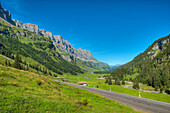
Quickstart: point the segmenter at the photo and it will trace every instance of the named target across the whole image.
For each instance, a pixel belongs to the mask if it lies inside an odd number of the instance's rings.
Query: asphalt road
[[[124,94],[113,92],[108,91],[100,89],[87,87],[86,86],[82,86],[74,84],[64,82],[60,82],[67,85],[76,87],[87,90],[91,92],[93,92],[97,94],[99,94],[110,99],[112,99],[120,102],[125,104],[129,106],[135,107],[142,110],[149,112],[158,113],[170,113],[170,103],[167,103],[153,100],[144,98],[141,98],[134,96]]]

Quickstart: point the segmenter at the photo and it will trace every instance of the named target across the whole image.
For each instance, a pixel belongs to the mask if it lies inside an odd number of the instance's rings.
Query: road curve
[[[74,84],[63,82],[59,82],[70,86],[72,86],[87,90],[91,92],[93,92],[97,94],[99,94],[110,99],[112,99],[123,103],[129,106],[135,107],[142,110],[149,112],[158,113],[170,113],[170,104],[168,103],[152,100],[151,99],[141,98],[134,96],[118,93],[100,89],[87,87],[86,86],[82,86]],[[56,82],[58,82],[57,79]]]

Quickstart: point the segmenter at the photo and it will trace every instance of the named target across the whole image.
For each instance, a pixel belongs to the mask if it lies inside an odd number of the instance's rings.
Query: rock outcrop
[[[60,56],[61,56],[65,59],[69,61],[74,61],[76,62],[74,63],[78,63],[75,61],[80,61],[79,60],[83,61],[84,66],[86,65],[88,67],[98,70],[111,70],[111,67],[107,64],[102,62],[96,61],[98,60],[94,58],[90,51],[86,50],[82,50],[81,48],[77,49],[72,46],[68,41],[63,39],[60,35],[54,35],[50,32],[47,31],[43,29],[39,29],[39,26],[34,24],[28,23],[22,23],[22,22],[17,20],[11,19],[11,13],[10,13],[6,10],[3,9],[0,3],[0,22],[1,20],[13,25],[14,25],[20,28],[25,29],[29,31],[33,32],[32,36],[36,35],[33,33],[35,33],[44,37],[46,37],[52,40],[53,44],[57,49],[56,49],[59,54],[60,52]],[[21,31],[14,32],[18,37],[19,35],[25,37],[31,37],[30,35],[25,32]],[[1,31],[0,32],[4,33],[6,32]],[[11,33],[10,35],[12,35]]]
[[[11,18],[11,13],[7,11],[7,10],[2,8],[1,3],[0,4],[0,18],[1,18],[9,23],[13,25],[15,25],[15,23]]]
[[[39,29],[38,25],[33,24],[29,23],[24,23],[24,24],[20,21],[15,20],[13,19],[14,23],[15,21],[16,26],[21,28],[26,29],[35,33],[43,36],[48,38],[52,40],[54,45],[60,50],[59,53],[68,53],[62,55],[64,59],[69,60],[67,61],[75,60],[75,58],[77,58],[83,61],[87,61],[96,62],[96,63],[98,62],[92,55],[90,51],[86,50],[82,50],[81,48],[77,49],[76,49],[73,47],[72,46],[68,41],[63,39],[60,35],[54,35],[50,32],[46,31],[43,29]],[[69,55],[71,56],[68,56]]]
[[[163,49],[163,45],[166,43],[170,42],[170,35],[169,38],[168,38],[164,40],[162,40],[157,42],[152,49],[153,50],[159,49],[162,50]]]
[[[157,42],[153,43],[154,44],[150,47],[152,47],[150,51],[146,53],[149,54],[155,54],[152,56],[156,56],[157,52],[156,54],[156,50],[161,50],[162,52],[163,46],[163,45],[169,42],[170,42],[170,35],[168,36],[166,36],[168,37],[163,40],[158,40]]]

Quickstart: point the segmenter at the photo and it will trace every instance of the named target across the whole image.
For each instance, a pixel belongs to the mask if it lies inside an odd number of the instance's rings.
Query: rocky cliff
[[[124,66],[131,65],[143,64],[147,62],[153,61],[153,63],[155,59],[161,59],[162,61],[164,60],[168,60],[170,59],[170,55],[169,52],[166,51],[165,53],[165,49],[167,49],[167,46],[170,42],[170,33],[169,35],[159,39],[152,43],[152,45],[151,45],[142,53],[141,53],[135,57],[132,61],[124,65]],[[160,56],[163,58],[158,58],[156,57]],[[168,55],[163,55],[166,54]]]
[[[167,36],[162,38],[154,42],[147,50],[147,53],[150,57],[151,55],[152,60],[158,53],[158,52],[163,50],[164,49],[164,45],[170,42],[170,35]]]
[[[57,51],[63,58],[69,61],[74,61],[74,63],[75,63],[84,69],[88,68],[90,71],[95,70],[111,70],[111,68],[108,64],[97,61],[98,60],[94,58],[90,51],[86,50],[82,50],[81,48],[77,49],[72,46],[68,41],[63,39],[60,35],[54,35],[50,32],[47,31],[43,29],[39,29],[39,26],[34,24],[28,23],[22,23],[22,22],[17,20],[11,19],[11,13],[10,13],[6,10],[3,9],[0,4],[0,21],[2,20],[7,22],[18,27],[32,32],[38,34],[36,35],[41,35],[41,36],[49,38],[51,40]],[[25,32],[24,32],[21,30],[14,33],[18,36],[29,37],[30,39],[30,35]],[[31,34],[34,35],[35,38],[35,34]]]
[[[2,8],[1,3],[0,4],[0,18],[4,19],[5,20],[10,23],[10,24],[15,25],[15,23],[11,18],[11,13],[7,11],[7,10]]]
[[[15,20],[13,19],[14,23],[15,21],[16,26],[21,28],[26,29],[35,33],[43,36],[48,38],[52,40],[54,45],[59,49],[59,54],[60,52],[63,57],[64,58],[70,61],[72,60],[79,59],[83,61],[90,61],[96,63],[98,62],[92,55],[90,51],[86,50],[82,50],[81,48],[77,49],[76,49],[73,47],[72,46],[68,41],[63,39],[60,35],[54,35],[50,32],[46,31],[43,29],[39,29],[38,25],[33,24],[29,23],[24,23],[24,24],[20,21]],[[65,54],[66,53],[68,54]]]

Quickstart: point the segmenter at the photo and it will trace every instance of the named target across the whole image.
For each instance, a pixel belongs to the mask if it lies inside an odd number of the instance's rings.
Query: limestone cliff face
[[[5,21],[5,22],[10,24],[11,26],[14,25],[20,28],[25,29],[32,32],[35,32],[30,35],[28,32],[20,31],[15,31],[15,34],[16,36],[29,37],[35,37],[37,34],[47,38],[51,39],[53,44],[49,46],[55,46],[57,51],[58,55],[62,56],[65,59],[69,61],[74,61],[74,63],[77,63],[77,66],[79,62],[81,66],[83,66],[84,66],[94,70],[111,70],[111,67],[107,64],[102,62],[96,61],[98,60],[94,58],[90,51],[86,50],[82,50],[81,48],[77,49],[72,46],[68,41],[63,39],[60,35],[54,35],[50,32],[47,31],[43,29],[39,29],[39,26],[34,24],[28,23],[22,23],[22,22],[17,20],[11,19],[11,13],[10,13],[6,10],[3,9],[0,3],[0,21]],[[7,33],[3,31],[0,31],[0,32],[5,33]],[[11,34],[7,32],[10,35],[15,35],[13,34]],[[86,70],[84,67],[81,68],[85,69]]]
[[[10,23],[10,24],[15,25],[15,21],[14,23],[13,20],[11,18],[11,13],[7,11],[7,10],[2,8],[1,3],[0,4],[0,18],[4,19],[5,20]]]
[[[155,51],[158,50],[162,51],[163,48],[164,50],[163,45],[170,42],[170,35],[169,35],[165,38],[157,41],[151,45],[151,50],[148,52],[146,53],[150,55],[151,54],[153,54],[153,57],[156,56],[157,52]]]
[[[55,45],[55,47],[59,49],[59,53],[62,54],[63,57],[65,59],[69,61],[73,60],[77,59],[76,58],[81,60],[84,61],[90,61],[96,63],[98,62],[92,55],[90,51],[84,50],[80,49],[82,48],[76,49],[73,47],[72,46],[68,41],[63,39],[60,35],[54,35],[50,32],[46,31],[43,29],[39,29],[38,25],[33,24],[29,23],[24,23],[24,24],[20,21],[18,21],[13,19],[14,23],[15,21],[16,26],[21,28],[26,29],[35,33],[43,36],[48,38],[52,40],[54,45]],[[65,54],[66,52],[68,54]],[[63,54],[61,53],[65,53]]]
[[[170,35],[169,38],[165,39],[166,40],[159,41],[156,43],[152,49],[154,50],[158,49],[162,50],[163,49],[163,45],[169,42],[170,42]]]

